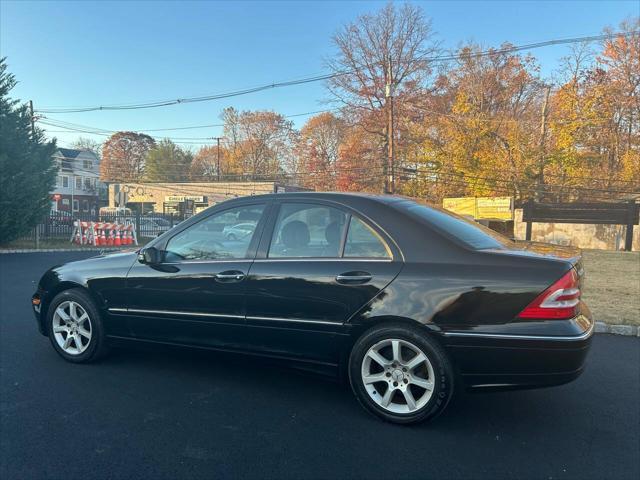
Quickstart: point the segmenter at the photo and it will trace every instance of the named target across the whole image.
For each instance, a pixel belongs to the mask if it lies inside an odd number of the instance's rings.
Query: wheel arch
[[[381,326],[390,325],[403,326],[416,329],[435,341],[444,349],[444,345],[436,331],[428,325],[411,318],[402,316],[384,315],[367,318],[366,323],[361,323],[353,324],[346,341],[344,342],[340,358],[339,374],[341,379],[347,379],[349,358],[352,350],[358,339],[373,329]]]
[[[60,293],[68,290],[77,289],[81,290],[89,296],[91,300],[93,300],[97,308],[100,309],[100,303],[94,294],[84,285],[80,283],[68,280],[65,280],[55,284],[47,293],[46,299],[44,300],[42,308],[42,313],[40,316],[40,322],[42,330],[47,336],[46,320],[48,316],[50,306],[54,298]]]

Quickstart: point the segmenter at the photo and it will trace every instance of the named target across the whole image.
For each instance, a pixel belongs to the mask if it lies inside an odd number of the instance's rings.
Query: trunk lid
[[[503,254],[521,255],[533,257],[554,259],[568,262],[576,269],[580,283],[584,280],[584,271],[582,259],[582,250],[576,247],[557,245],[548,243],[524,241],[516,241],[503,250],[498,250]]]

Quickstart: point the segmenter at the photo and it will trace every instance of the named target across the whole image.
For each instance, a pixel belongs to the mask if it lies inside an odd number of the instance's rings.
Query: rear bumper
[[[474,390],[478,389],[495,390],[545,387],[567,383],[575,379],[582,373],[594,330],[594,323],[589,316],[581,315],[571,320],[573,328],[582,330],[570,335],[519,334],[471,332],[443,332],[443,343],[452,357],[465,388]]]

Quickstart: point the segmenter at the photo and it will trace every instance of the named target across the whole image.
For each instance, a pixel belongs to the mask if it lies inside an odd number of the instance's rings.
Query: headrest
[[[297,248],[306,247],[310,240],[310,235],[309,230],[306,224],[299,220],[293,220],[284,226],[281,233],[281,242],[288,248]]]
[[[325,238],[329,245],[336,245],[340,243],[340,237],[341,231],[339,223],[336,221],[332,221],[334,222],[329,223],[325,229]]]

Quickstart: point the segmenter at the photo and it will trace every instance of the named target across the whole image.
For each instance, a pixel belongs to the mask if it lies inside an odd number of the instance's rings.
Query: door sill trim
[[[170,311],[164,310],[139,309],[125,308],[108,308],[108,311],[114,313],[148,314],[157,315],[169,315],[197,317],[216,318],[225,318],[244,319],[244,315],[223,314],[219,314],[199,312]]]

